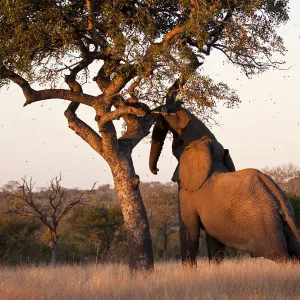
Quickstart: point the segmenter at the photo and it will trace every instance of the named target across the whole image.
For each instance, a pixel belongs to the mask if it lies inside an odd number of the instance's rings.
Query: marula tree
[[[58,98],[71,101],[65,113],[70,128],[103,157],[110,166],[124,219],[129,247],[129,264],[131,269],[153,269],[153,259],[149,227],[139,188],[139,179],[135,172],[131,156],[134,147],[148,134],[157,115],[149,113],[151,109],[165,102],[170,103],[179,99],[198,112],[214,112],[217,100],[222,100],[229,108],[239,101],[237,95],[224,83],[215,83],[200,73],[206,57],[216,51],[221,51],[231,63],[239,67],[248,76],[264,71],[271,67],[278,67],[282,62],[272,60],[272,54],[285,52],[282,40],[276,33],[276,28],[288,20],[287,0],[124,0],[40,0],[2,0],[0,7],[0,85],[6,85],[11,81],[20,86],[26,99],[25,106],[39,101]],[[98,133],[76,115],[80,104],[92,107],[95,111]],[[96,97],[83,92],[83,82],[93,80],[100,90]],[[125,123],[124,131],[121,137],[117,137],[114,121],[121,118]],[[32,83],[47,85],[47,89],[34,90]],[[63,77],[67,89],[56,88]],[[95,74],[88,71],[92,64],[99,68]]]

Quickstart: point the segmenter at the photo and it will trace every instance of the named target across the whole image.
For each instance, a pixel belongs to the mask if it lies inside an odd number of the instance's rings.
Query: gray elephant
[[[247,169],[236,172],[228,150],[224,149],[211,132],[199,119],[178,104],[159,107],[161,115],[155,126],[153,131],[149,165],[151,171],[156,174],[158,170],[157,164],[167,132],[171,131],[173,135],[172,152],[180,163],[173,176],[173,180],[179,183],[180,233],[181,251],[183,262],[195,263],[199,244],[200,228],[206,230],[209,259],[223,260],[225,245],[242,250],[248,250],[252,256],[261,256],[274,260],[284,260],[292,258],[300,259],[300,238],[294,222],[294,213],[290,203],[282,191],[270,177],[254,169]]]

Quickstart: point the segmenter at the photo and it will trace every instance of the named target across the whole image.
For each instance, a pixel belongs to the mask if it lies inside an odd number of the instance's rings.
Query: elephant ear
[[[198,190],[203,184],[207,178],[211,170],[212,164],[211,152],[210,147],[210,140],[198,140],[194,141],[187,146],[181,156],[180,161],[179,173],[180,183],[180,187],[190,192],[194,192]]]

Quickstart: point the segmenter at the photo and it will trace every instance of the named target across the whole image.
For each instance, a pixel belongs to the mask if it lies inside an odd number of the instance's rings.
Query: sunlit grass
[[[263,259],[247,259],[245,260],[228,260],[219,266],[208,264],[206,260],[199,261],[197,269],[183,268],[179,262],[165,263],[158,263],[153,274],[137,274],[130,276],[126,265],[116,265],[98,266],[96,270],[94,266],[79,266],[37,267],[0,268],[0,299],[138,299],[300,299],[300,264],[279,264]]]

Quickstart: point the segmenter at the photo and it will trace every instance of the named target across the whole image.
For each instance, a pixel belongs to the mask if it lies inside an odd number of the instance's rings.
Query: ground
[[[155,270],[152,274],[136,274],[130,276],[126,265],[116,265],[96,266],[71,266],[67,265],[55,267],[0,267],[0,299],[73,299],[99,299],[103,300],[110,299],[190,299],[284,299],[300,299],[300,264],[292,263],[278,264],[274,262],[259,258],[259,259],[228,260],[219,266],[211,265],[205,260],[199,261],[197,269],[183,268],[179,262],[157,263]]]

